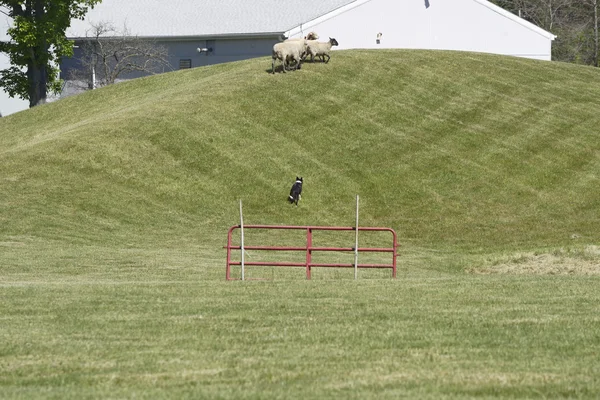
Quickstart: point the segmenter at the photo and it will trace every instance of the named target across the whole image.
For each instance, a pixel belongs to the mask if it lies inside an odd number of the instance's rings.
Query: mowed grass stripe
[[[38,395],[51,388],[69,399],[87,395],[101,396],[107,392],[163,397],[277,397],[295,394],[310,397],[393,397],[399,394],[423,398],[528,397],[539,395],[567,397],[592,397],[597,387],[597,359],[589,349],[598,346],[594,328],[599,321],[589,318],[596,310],[598,280],[565,278],[516,279],[511,277],[481,278],[448,277],[429,280],[416,276],[399,282],[389,281],[268,282],[185,284],[181,283],[47,287],[38,286],[36,299],[52,306],[49,312],[40,313],[40,305],[31,302],[30,288],[9,288],[2,301],[12,310],[4,316],[4,332],[12,339],[3,346],[3,387],[11,398],[23,394]]]

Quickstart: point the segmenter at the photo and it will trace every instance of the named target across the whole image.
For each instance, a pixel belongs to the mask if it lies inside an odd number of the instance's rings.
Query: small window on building
[[[180,59],[179,62],[179,69],[190,69],[192,66],[192,60],[190,59]]]

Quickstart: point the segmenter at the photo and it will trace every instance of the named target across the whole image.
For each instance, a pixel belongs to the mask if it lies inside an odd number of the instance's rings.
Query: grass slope
[[[336,51],[329,64],[308,64],[299,72],[271,75],[267,58],[183,71],[123,83],[0,118],[0,399],[54,398],[315,398],[595,398],[600,391],[598,207],[600,72],[594,68],[481,54],[419,51]],[[361,195],[361,225],[389,226],[397,230],[402,244],[398,280],[389,280],[389,273],[362,271],[356,283],[350,270],[313,271],[314,281],[304,281],[302,270],[253,269],[246,274],[276,279],[250,282],[224,282],[226,229],[238,221],[238,200],[243,198],[245,223],[354,225],[354,194]],[[305,191],[298,209],[284,202],[295,175],[305,177]]]
[[[2,208],[0,235],[49,237],[60,240],[101,243],[182,241],[221,242],[226,228],[237,220],[237,199],[243,199],[248,223],[352,225],[355,193],[362,195],[362,224],[390,226],[398,230],[404,241],[427,247],[459,246],[467,248],[556,246],[568,242],[572,235],[597,243],[599,148],[598,140],[600,85],[597,69],[478,54],[408,51],[338,52],[330,65],[308,65],[300,73],[269,75],[265,59],[194,69],[129,82],[57,102],[0,121],[0,188]],[[304,202],[298,210],[285,206],[284,199],[296,174],[306,177]]]

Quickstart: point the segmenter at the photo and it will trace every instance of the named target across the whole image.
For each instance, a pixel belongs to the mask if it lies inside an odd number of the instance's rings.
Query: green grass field
[[[171,398],[361,398],[597,398],[600,394],[600,200],[597,189],[600,178],[600,69],[473,53],[422,51],[336,51],[328,65],[307,63],[300,72],[271,75],[268,58],[186,70],[117,84],[0,119],[0,399]],[[306,281],[303,268],[248,267],[249,282],[225,282],[225,249],[228,227],[239,223],[239,199],[243,200],[245,224],[353,226],[355,194],[360,195],[360,225],[392,227],[399,235],[398,278],[392,281],[389,271],[361,271],[355,282],[352,269],[313,269],[313,280]],[[248,242],[255,244],[296,243],[293,235],[248,232]],[[298,208],[285,203],[295,176],[305,177],[303,197]],[[353,234],[318,238],[331,244],[353,246]],[[260,260],[274,256],[250,250],[247,260]],[[364,236],[361,243],[380,240]],[[282,254],[289,261],[298,255]]]

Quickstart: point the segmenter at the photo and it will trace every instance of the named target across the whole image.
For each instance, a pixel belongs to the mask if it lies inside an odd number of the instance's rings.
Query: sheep
[[[314,61],[314,57],[317,56],[321,57],[321,61],[327,63],[330,59],[329,53],[332,47],[339,45],[335,38],[329,38],[329,42],[319,42],[315,40],[309,40],[307,43],[307,55],[311,55],[311,62]],[[325,56],[327,57],[327,61],[325,61]]]
[[[280,60],[282,64],[282,69],[285,74],[288,65],[293,61],[297,61],[294,70],[301,68],[301,64],[307,48],[307,41],[304,39],[301,40],[294,40],[277,43],[273,46],[272,59],[272,73],[275,74],[275,63],[276,59]]]
[[[284,42],[289,42],[307,40],[316,40],[320,37],[319,36],[316,32],[312,31],[302,38],[303,37],[291,38],[285,39]],[[305,51],[303,55],[302,53],[302,60],[303,62],[306,57],[307,53]],[[294,61],[292,60],[287,60],[290,61]]]

